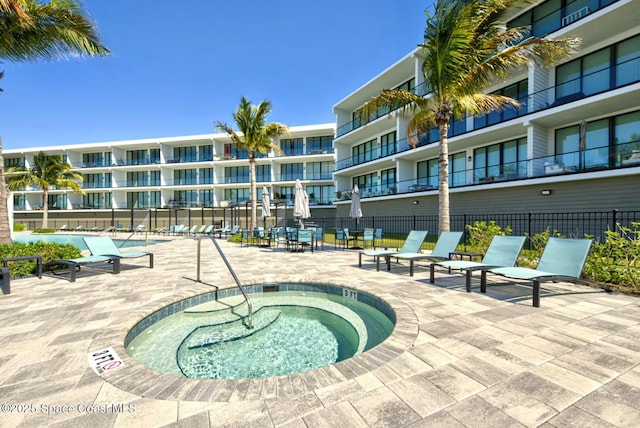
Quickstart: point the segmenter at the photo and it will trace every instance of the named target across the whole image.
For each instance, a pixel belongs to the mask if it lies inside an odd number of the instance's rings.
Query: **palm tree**
[[[282,154],[282,150],[271,142],[272,138],[287,134],[290,130],[284,125],[276,122],[265,124],[266,117],[271,111],[271,102],[263,101],[256,106],[253,105],[243,96],[233,117],[242,136],[237,133],[228,125],[218,121],[215,128],[224,132],[228,135],[235,146],[241,149],[247,150],[250,170],[251,221],[251,231],[257,226],[257,199],[256,176],[256,159],[259,154],[265,154],[272,150]]]
[[[9,190],[18,190],[33,186],[42,189],[42,205],[43,213],[42,228],[48,228],[48,199],[49,193],[53,188],[60,189],[70,189],[75,192],[83,193],[81,186],[77,183],[82,179],[82,174],[73,171],[71,165],[63,160],[60,155],[47,156],[42,151],[33,157],[33,165],[30,169],[23,166],[8,168],[6,177]]]
[[[390,111],[398,109],[411,115],[407,128],[407,138],[415,148],[418,143],[418,137],[436,126],[439,133],[439,232],[450,231],[449,214],[448,130],[451,118],[461,118],[467,115],[484,114],[507,107],[517,108],[521,104],[516,100],[502,95],[481,93],[493,82],[505,77],[516,68],[525,67],[531,62],[540,65],[547,66],[575,52],[581,40],[575,39],[551,39],[532,37],[523,40],[528,28],[506,28],[506,14],[523,4],[523,0],[438,0],[433,14],[426,12],[427,19],[423,42],[420,46],[424,60],[421,71],[427,85],[426,96],[399,89],[386,89],[362,107],[360,117],[367,117],[378,111]]]
[[[67,56],[103,56],[110,53],[100,40],[94,26],[82,11],[78,3],[73,0],[58,0],[45,3],[34,0],[0,0],[0,57],[10,61],[19,62],[41,59],[49,60]],[[11,243],[7,205],[7,197],[1,141],[0,139],[0,243]]]

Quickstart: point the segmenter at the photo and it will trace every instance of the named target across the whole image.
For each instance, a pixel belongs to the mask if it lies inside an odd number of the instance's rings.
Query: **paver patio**
[[[182,237],[146,248],[155,253],[155,269],[147,269],[142,262],[125,260],[120,274],[81,270],[75,284],[54,276],[13,280],[12,294],[0,296],[0,395],[4,404],[0,417],[1,427],[69,426],[74,427],[184,426],[195,427],[223,426],[354,427],[381,426],[469,427],[482,426],[599,426],[637,427],[640,416],[640,299],[572,284],[544,284],[540,309],[531,307],[531,288],[512,285],[496,277],[485,295],[478,292],[479,280],[476,274],[473,294],[465,293],[463,274],[437,275],[435,285],[428,284],[428,267],[419,264],[414,277],[409,277],[407,265],[378,273],[372,260],[365,260],[359,269],[357,252],[336,250],[294,253],[220,242],[243,284],[271,282],[314,282],[334,284],[372,292],[389,303],[397,314],[396,328],[387,341],[363,355],[318,370],[276,378],[230,381],[183,379],[149,370],[127,356],[122,344],[126,333],[144,316],[174,301],[235,284],[211,242],[203,241],[202,283],[195,282],[196,241]],[[125,363],[125,367],[98,377],[88,365],[87,353],[113,346]]]

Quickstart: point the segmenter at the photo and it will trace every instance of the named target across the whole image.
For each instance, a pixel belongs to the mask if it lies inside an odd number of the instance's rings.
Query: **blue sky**
[[[268,119],[293,126],[336,122],[331,106],[415,48],[421,42],[425,21],[424,9],[432,2],[415,0],[326,0],[313,2],[290,0],[193,0],[189,2],[170,0],[86,0],[81,3],[97,26],[102,39],[112,52],[111,56],[103,58],[69,59],[52,62],[0,64],[6,75],[0,82],[0,134],[5,149],[100,142],[213,133],[217,119],[233,125],[232,114],[243,95],[255,104],[270,99],[273,109]]]

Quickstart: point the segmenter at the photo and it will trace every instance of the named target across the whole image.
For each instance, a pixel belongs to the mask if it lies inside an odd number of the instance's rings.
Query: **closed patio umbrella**
[[[579,133],[579,149],[580,155],[579,164],[579,169],[581,170],[586,167],[585,162],[586,142],[587,126],[587,122],[583,119],[580,124]]]
[[[266,229],[266,218],[271,216],[270,207],[270,198],[269,193],[266,187],[267,186],[263,186],[262,193],[262,215],[265,227]]]
[[[358,221],[363,215],[361,207],[360,198],[359,187],[355,184],[352,191],[350,217],[356,219],[356,230],[358,227]]]
[[[308,196],[301,183],[298,178],[296,180],[295,189],[294,198],[295,196],[294,207],[294,217],[300,220],[301,227],[302,229],[304,225],[302,219],[310,218],[311,216],[309,206]]]

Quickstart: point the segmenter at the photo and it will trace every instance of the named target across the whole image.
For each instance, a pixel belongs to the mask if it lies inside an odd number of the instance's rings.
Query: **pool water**
[[[77,247],[81,250],[86,250],[88,249],[84,242],[83,238],[89,236],[96,236],[92,235],[75,234],[71,235],[67,234],[34,234],[32,235],[21,235],[13,237],[13,241],[26,243],[31,242],[42,241],[48,243],[71,244]],[[159,241],[150,240],[130,239],[112,239],[118,248],[123,248],[153,245]]]
[[[242,311],[246,311],[246,304],[223,311],[208,311],[205,304],[176,313],[156,322],[132,339],[126,348],[128,353],[139,362],[155,370],[180,376],[208,379],[247,379],[286,375],[319,368],[350,358],[379,344],[391,334],[394,324],[388,317],[378,310],[359,301],[332,294],[313,292],[285,291],[279,292],[250,294],[254,309],[252,330],[246,327]]]

